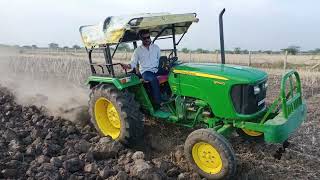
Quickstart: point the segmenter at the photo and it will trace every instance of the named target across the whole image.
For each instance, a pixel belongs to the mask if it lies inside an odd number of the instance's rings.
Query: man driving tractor
[[[137,64],[139,64],[139,70],[144,80],[150,82],[152,93],[153,99],[156,106],[160,106],[162,102],[163,102],[161,98],[159,82],[157,78],[158,75],[161,75],[166,74],[163,69],[159,68],[159,60],[161,55],[160,48],[155,44],[151,42],[151,39],[149,30],[141,30],[139,33],[139,37],[142,42],[142,45],[135,49],[130,64],[122,64],[123,68],[130,69],[137,68]]]
[[[191,25],[198,20],[196,13],[172,14],[168,13],[146,14],[123,16],[113,16],[106,18],[103,22],[96,25],[88,25],[80,27],[81,36],[87,51],[92,74],[88,78],[87,83],[90,87],[89,113],[91,122],[102,136],[109,136],[114,140],[133,147],[142,142],[144,138],[144,114],[162,121],[197,129],[187,136],[184,147],[184,153],[186,158],[196,172],[207,179],[232,179],[236,173],[237,163],[235,152],[227,138],[233,135],[235,131],[245,139],[258,141],[263,140],[268,143],[282,143],[282,151],[289,145],[287,140],[297,129],[305,119],[307,114],[307,107],[302,95],[301,83],[298,71],[292,70],[285,73],[281,80],[280,93],[270,106],[266,105],[268,82],[268,74],[256,68],[229,64],[225,64],[224,56],[223,29],[222,16],[225,10],[223,9],[219,16],[221,52],[221,63],[187,63],[179,61],[177,55],[177,46]],[[117,48],[122,43],[132,43],[135,49],[133,56],[129,64],[113,63],[112,60]],[[152,43],[158,40],[172,38],[172,49],[165,49],[170,52],[169,56],[160,56],[160,50],[158,46]],[[120,65],[126,69],[133,69],[139,66],[142,78],[149,83],[141,82],[141,76],[137,72],[115,72],[114,67]],[[92,52],[103,52],[105,60],[103,64],[93,62]],[[161,103],[161,98],[160,94],[171,99],[162,104],[162,108],[158,108]],[[169,72],[168,76],[158,76],[164,71]],[[137,47],[137,40],[142,40],[142,45]],[[112,54],[110,50],[113,45],[117,45]],[[151,96],[148,89],[152,89]],[[151,41],[150,35],[155,38]]]

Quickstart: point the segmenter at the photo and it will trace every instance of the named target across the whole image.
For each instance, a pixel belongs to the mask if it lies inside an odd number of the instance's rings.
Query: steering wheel
[[[168,58],[169,66],[170,68],[174,66],[175,62],[178,61],[178,57],[170,57],[172,58]]]

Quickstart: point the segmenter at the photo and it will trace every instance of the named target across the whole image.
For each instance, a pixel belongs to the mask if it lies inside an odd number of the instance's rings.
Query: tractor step
[[[157,110],[153,113],[153,117],[154,116],[161,119],[165,119],[169,118],[172,114],[170,112],[166,112],[161,110]]]

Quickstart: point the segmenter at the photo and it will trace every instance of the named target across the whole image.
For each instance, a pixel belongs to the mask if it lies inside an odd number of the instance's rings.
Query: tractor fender
[[[119,90],[121,90],[127,88],[131,86],[134,86],[141,83],[138,77],[136,76],[129,76],[121,78],[106,77],[100,76],[89,76],[86,82],[86,85],[90,85],[90,89],[98,84],[112,84]]]

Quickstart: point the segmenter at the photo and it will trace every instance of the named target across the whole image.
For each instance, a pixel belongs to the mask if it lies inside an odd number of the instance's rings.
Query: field
[[[0,83],[0,115],[2,123],[0,127],[1,136],[0,167],[1,172],[0,178],[18,178],[25,179],[29,177],[44,178],[59,178],[94,179],[98,177],[104,179],[138,178],[149,179],[201,179],[189,166],[184,157],[182,149],[186,137],[192,130],[170,124],[151,118],[145,119],[145,138],[146,146],[141,153],[133,149],[128,149],[119,144],[98,136],[88,121],[87,102],[89,90],[84,84],[86,78],[90,73],[87,58],[85,52],[45,52],[26,51],[22,53],[15,51],[0,51],[1,78]],[[320,61],[319,56],[305,55],[287,56],[287,68],[294,68],[298,69],[302,79],[304,97],[307,101],[308,109],[307,119],[295,134],[289,139],[290,145],[281,160],[274,159],[273,155],[280,146],[261,143],[255,143],[244,141],[236,133],[231,137],[230,141],[236,153],[237,161],[237,179],[320,179],[320,173],[320,71],[317,65]],[[269,74],[268,102],[272,101],[279,93],[279,83],[283,69],[284,55],[251,54],[251,66],[262,68]],[[218,62],[217,54],[185,54],[179,53],[180,59],[186,62]],[[226,56],[226,63],[248,65],[248,55],[237,55],[231,54]],[[115,57],[120,61],[128,61],[131,55],[130,53],[121,53]],[[93,56],[99,61],[104,61],[100,53]]]

